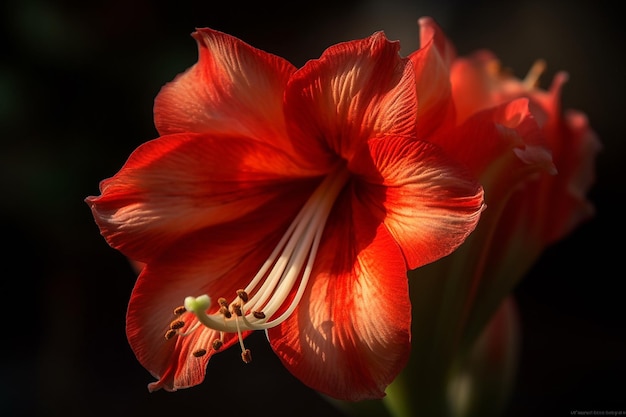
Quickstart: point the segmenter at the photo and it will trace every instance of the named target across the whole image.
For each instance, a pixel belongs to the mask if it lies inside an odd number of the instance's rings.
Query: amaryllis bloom
[[[421,138],[419,132],[431,130],[438,120],[422,116],[413,62],[399,56],[399,43],[388,41],[382,31],[364,39],[334,45],[299,69],[281,58],[254,48],[236,38],[208,28],[193,32],[199,51],[198,62],[163,88],[155,100],[154,115],[160,137],[137,147],[117,174],[99,184],[101,195],[86,198],[105,241],[139,265],[143,265],[130,299],[127,316],[127,337],[139,361],[158,379],[148,389],[178,390],[202,382],[208,361],[215,353],[234,345],[241,347],[243,361],[249,362],[254,354],[245,347],[245,337],[255,330],[266,330],[270,345],[288,369],[308,386],[336,398],[350,400],[380,397],[406,363],[410,351],[411,309],[408,292],[407,272],[452,253],[475,228],[483,208],[483,190],[470,171],[446,155],[440,148]]]
[[[587,194],[595,179],[595,161],[601,145],[595,133],[590,127],[586,116],[581,111],[561,108],[561,91],[569,75],[562,71],[557,73],[548,90],[539,87],[539,78],[546,64],[541,60],[537,61],[523,80],[501,69],[499,61],[490,51],[480,50],[468,56],[454,58],[450,70],[451,87],[456,110],[457,123],[466,126],[490,110],[522,102],[540,131],[527,134],[540,145],[535,151],[535,156],[541,157],[543,147],[548,151],[553,168],[546,164],[546,169],[532,169],[531,163],[513,183],[502,172],[515,172],[513,166],[508,165],[503,168],[497,160],[475,171],[486,190],[488,207],[495,208],[482,218],[478,233],[473,235],[474,245],[481,248],[482,258],[472,269],[475,273],[473,288],[473,314],[467,320],[476,324],[471,333],[481,330],[479,323],[484,322],[502,300],[515,286],[547,247],[559,241],[594,214],[594,207],[587,198]]]
[[[530,249],[529,257],[532,261],[547,246],[563,238],[594,214],[594,207],[586,196],[595,178],[595,159],[602,146],[591,128],[585,114],[578,110],[568,109],[563,111],[561,107],[561,91],[569,76],[563,71],[557,73],[547,91],[539,87],[539,79],[547,64],[542,60],[537,60],[523,80],[502,69],[499,61],[489,50],[480,50],[469,56],[456,59],[451,69],[451,77],[458,118],[463,119],[480,110],[522,97],[529,99],[529,108],[540,126],[552,156],[558,175],[541,175],[532,182],[519,190],[511,197],[515,200],[507,204],[506,220],[499,229],[502,235],[515,236],[526,241],[524,246]]]

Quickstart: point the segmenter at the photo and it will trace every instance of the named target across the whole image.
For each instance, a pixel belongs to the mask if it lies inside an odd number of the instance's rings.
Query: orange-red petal
[[[447,255],[457,248],[475,228],[483,208],[483,190],[468,170],[448,157],[437,147],[429,143],[410,140],[403,137],[387,137],[370,140],[355,156],[348,166],[360,178],[358,197],[381,219],[403,251],[409,268],[413,269],[436,260]]]
[[[554,151],[554,162],[558,169],[558,175],[540,175],[532,182],[516,191],[511,197],[503,214],[507,219],[499,228],[497,238],[501,241],[525,242],[528,251],[536,255],[547,246],[566,236],[580,224],[593,216],[595,209],[586,195],[595,178],[594,169],[596,156],[601,149],[601,145],[594,131],[590,129],[586,116],[579,112],[570,110],[559,124],[558,131],[548,137]]]
[[[449,75],[449,71],[451,63],[456,54],[454,46],[447,38],[441,29],[431,17],[424,17],[419,20],[420,30],[420,49],[410,54],[409,58],[414,67],[418,106],[417,121],[417,138],[424,139],[428,137],[436,130],[447,124],[452,124],[455,120]]]
[[[556,170],[544,136],[530,111],[528,99],[520,98],[476,113],[458,128],[438,133],[429,139],[443,148],[448,155],[467,166],[480,181],[487,193],[487,205],[494,209],[493,203],[506,200],[503,196],[509,193],[521,183],[539,172],[554,174]]]
[[[130,157],[122,169],[113,177],[101,182],[101,196],[93,196],[86,199],[103,234],[111,246],[121,251],[135,261],[145,261],[180,237],[203,228],[239,219],[283,193],[290,194],[291,199],[306,195],[307,180],[297,181],[308,172],[300,170],[293,159],[278,149],[269,145],[246,139],[230,137],[217,137],[194,134],[180,134],[165,136],[142,145]]]
[[[303,154],[310,155],[316,160],[335,160],[337,156],[348,159],[359,144],[380,133],[406,135],[414,134],[416,105],[412,67],[399,56],[399,44],[388,40],[381,31],[365,39],[337,44],[327,49],[318,60],[311,60],[293,75],[287,88],[285,99],[285,109],[290,134]]]
[[[285,123],[283,113],[283,93],[290,75],[295,71],[295,67],[282,58],[257,49],[232,36],[210,29],[199,29],[193,34],[198,46],[198,62],[162,88],[155,101],[154,112],[155,124],[161,135],[184,132],[203,133],[222,133],[253,138],[258,141],[269,143],[286,150],[291,147],[285,132]]]
[[[347,194],[335,207],[335,212],[326,227],[324,238],[313,271],[312,279],[301,301],[293,315],[278,327],[267,331],[271,344],[285,366],[298,378],[312,388],[335,398],[353,401],[383,397],[386,386],[390,384],[406,363],[410,347],[410,328],[411,316],[405,263],[401,251],[388,231],[355,195]]]

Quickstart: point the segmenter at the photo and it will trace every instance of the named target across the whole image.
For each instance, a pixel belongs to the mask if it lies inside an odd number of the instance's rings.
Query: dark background
[[[418,47],[417,18],[426,15],[434,16],[463,55],[486,46],[521,78],[537,57],[547,59],[548,69],[541,84],[546,87],[556,71],[567,70],[571,77],[563,92],[564,106],[585,110],[605,147],[598,159],[597,182],[589,195],[597,209],[596,217],[547,251],[516,290],[522,316],[523,336],[521,367],[508,416],[569,416],[575,411],[626,411],[626,321],[622,288],[625,232],[623,216],[624,184],[624,23],[622,16],[601,2],[402,1],[286,2],[162,2],[136,1],[76,2],[36,0],[7,0],[0,7],[0,133],[0,185],[3,246],[2,297],[5,313],[0,374],[0,414],[11,416],[137,416],[206,415],[341,416],[282,368],[260,333],[248,341],[256,360],[244,367],[235,348],[210,361],[207,379],[202,385],[174,393],[148,393],[146,385],[154,379],[137,362],[125,339],[125,310],[135,277],[125,259],[105,244],[83,199],[98,192],[98,181],[114,174],[136,146],[157,136],[152,121],[152,102],[160,87],[197,60],[195,41],[189,35],[197,27],[210,27],[230,33],[259,48],[283,56],[299,67],[334,43],[366,36],[383,28],[390,39],[401,39],[405,55]]]

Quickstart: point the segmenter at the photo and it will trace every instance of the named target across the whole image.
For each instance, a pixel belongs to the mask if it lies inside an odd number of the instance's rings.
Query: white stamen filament
[[[529,90],[534,89],[538,85],[540,77],[545,70],[546,66],[546,62],[543,60],[536,60],[530,69],[525,77],[522,81],[523,86]]]
[[[291,224],[269,257],[244,290],[248,294],[252,294],[246,302],[239,297],[235,298],[229,305],[230,310],[235,302],[241,306],[242,316],[235,314],[227,320],[222,313],[206,314],[211,304],[211,298],[206,294],[199,297],[186,297],[184,304],[186,310],[195,314],[201,324],[213,329],[224,332],[235,332],[241,334],[241,330],[263,330],[276,326],[288,318],[296,308],[306,288],[328,216],[339,193],[347,181],[349,174],[345,168],[340,168],[327,176],[309,198]],[[279,317],[272,317],[277,313],[296,285],[298,286],[293,299],[287,309]],[[254,317],[254,311],[264,312],[265,318]]]

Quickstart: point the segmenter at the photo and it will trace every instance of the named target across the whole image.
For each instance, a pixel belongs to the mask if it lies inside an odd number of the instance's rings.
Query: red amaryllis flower
[[[480,50],[469,56],[456,59],[451,69],[451,77],[459,119],[465,119],[473,112],[522,97],[529,99],[529,107],[534,117],[538,122],[551,153],[558,175],[543,175],[536,177],[532,183],[516,191],[504,214],[507,220],[501,224],[500,233],[503,237],[514,236],[519,241],[525,241],[520,247],[527,247],[528,260],[525,264],[530,264],[545,247],[561,239],[594,214],[594,207],[586,196],[595,179],[595,159],[602,146],[595,132],[590,128],[586,115],[578,110],[569,109],[563,112],[561,106],[561,91],[568,78],[568,74],[562,71],[557,73],[548,90],[539,87],[539,78],[545,68],[545,62],[538,59],[524,79],[519,79],[501,68],[499,60],[489,50]]]
[[[467,322],[474,324],[468,334],[475,334],[497,307],[500,302],[515,286],[547,247],[560,240],[594,214],[594,207],[586,196],[595,178],[595,160],[602,145],[582,112],[570,109],[563,111],[561,107],[561,90],[567,79],[566,72],[558,72],[547,91],[538,87],[538,80],[545,66],[544,61],[537,61],[523,80],[502,69],[496,57],[485,49],[467,56],[454,58],[450,68],[451,89],[456,111],[457,124],[466,127],[470,125],[479,126],[482,116],[501,109],[521,108],[524,112],[512,113],[512,120],[522,120],[521,115],[529,122],[524,130],[511,135],[507,125],[500,127],[502,139],[508,138],[513,147],[508,156],[518,156],[524,164],[510,164],[506,159],[490,157],[484,166],[476,155],[489,155],[489,149],[497,149],[485,145],[485,141],[464,139],[477,151],[473,156],[479,164],[470,163],[462,151],[457,154],[478,176],[485,189],[489,213],[484,215],[467,248],[475,247],[480,256],[469,255],[466,270],[475,271],[466,305]],[[451,147],[458,149],[463,147],[454,144],[450,147],[439,144],[452,154]]]
[[[413,65],[398,55],[399,43],[388,41],[381,31],[361,40],[334,45],[299,69],[279,57],[260,51],[229,35],[206,28],[193,33],[199,48],[199,61],[162,89],[155,101],[155,121],[160,137],[137,148],[119,172],[100,184],[101,195],[86,198],[105,240],[132,260],[145,264],[136,282],[128,308],[127,337],[138,359],[157,379],[148,388],[174,390],[201,383],[209,357],[219,350],[239,343],[244,361],[252,360],[243,340],[253,330],[266,330],[270,344],[285,366],[306,385],[336,398],[351,400],[382,397],[385,388],[405,365],[410,348],[411,309],[406,272],[452,253],[474,229],[484,206],[482,188],[464,168],[446,157],[436,145],[415,139],[418,123],[431,124],[418,115]]]

